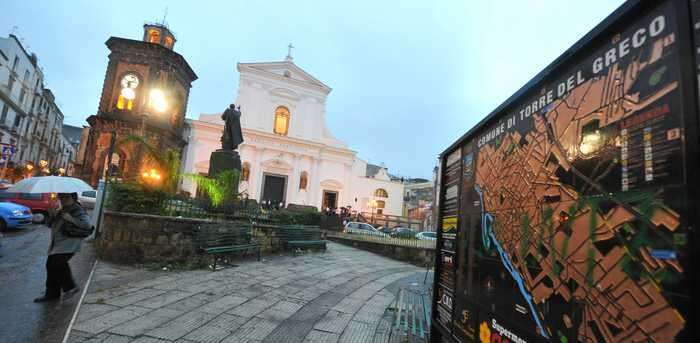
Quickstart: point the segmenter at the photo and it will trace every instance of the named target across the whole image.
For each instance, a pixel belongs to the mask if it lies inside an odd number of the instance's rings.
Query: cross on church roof
[[[291,56],[291,52],[294,47],[291,42],[288,46],[288,54],[285,59],[285,60],[290,61],[294,58]]]

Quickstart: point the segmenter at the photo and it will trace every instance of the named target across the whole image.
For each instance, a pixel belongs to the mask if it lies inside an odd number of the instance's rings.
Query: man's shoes
[[[80,291],[80,288],[76,286],[76,287],[73,288],[68,290],[63,293],[63,297],[64,301],[66,299],[72,298],[71,297]]]
[[[50,296],[45,295],[43,296],[35,299],[32,301],[36,303],[40,303],[56,301],[60,298],[57,296]]]

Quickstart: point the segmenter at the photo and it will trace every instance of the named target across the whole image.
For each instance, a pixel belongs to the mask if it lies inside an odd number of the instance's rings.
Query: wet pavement
[[[247,342],[266,343],[285,342],[296,343],[389,342],[392,319],[391,307],[396,308],[396,295],[400,289],[418,288],[430,291],[431,276],[426,277],[425,269],[329,241],[326,253],[309,253],[299,256],[268,256],[259,262],[248,259],[236,261],[236,266],[214,272],[207,270],[177,271],[150,270],[99,262],[76,321],[70,334],[69,342],[81,343],[108,342],[169,343],[240,343]]]
[[[0,342],[6,343],[25,342],[61,342],[80,297],[79,293],[68,300],[49,304],[33,304],[33,300],[44,292],[46,255],[50,237],[49,229],[43,225],[30,225],[22,228],[10,229],[2,233],[3,237],[0,241],[0,297]],[[96,257],[91,244],[83,244],[82,251],[75,255],[70,262],[75,280],[79,285],[84,286]]]

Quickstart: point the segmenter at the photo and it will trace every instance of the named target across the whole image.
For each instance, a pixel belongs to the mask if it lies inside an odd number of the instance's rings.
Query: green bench
[[[194,242],[196,250],[208,255],[212,255],[213,259],[212,269],[216,270],[217,261],[220,255],[242,252],[244,257],[250,252],[256,253],[258,262],[260,259],[260,246],[257,244],[252,236],[252,226],[248,223],[219,223],[215,224],[209,224],[201,225],[196,229],[194,237]]]
[[[313,249],[326,250],[326,240],[321,239],[321,232],[319,226],[291,225],[279,226],[278,233],[285,250],[308,249]]]

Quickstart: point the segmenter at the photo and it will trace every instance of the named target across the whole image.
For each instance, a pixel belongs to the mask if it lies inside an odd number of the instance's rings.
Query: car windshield
[[[436,238],[436,234],[433,232],[424,232],[423,235],[427,237],[434,238]]]
[[[27,200],[41,200],[42,198],[42,193],[20,193],[19,196],[20,199]]]
[[[94,198],[96,197],[96,191],[84,191],[81,196]]]
[[[18,193],[8,192],[0,192],[0,199],[12,199],[16,198],[17,194]]]

